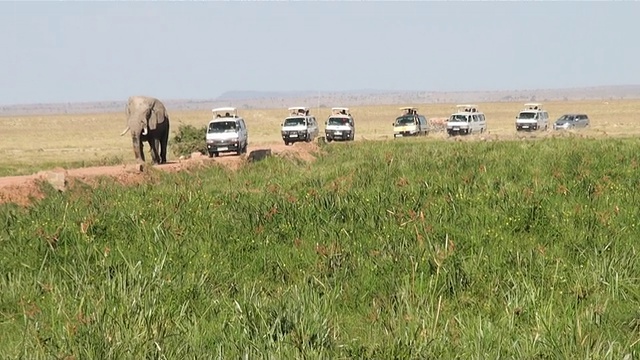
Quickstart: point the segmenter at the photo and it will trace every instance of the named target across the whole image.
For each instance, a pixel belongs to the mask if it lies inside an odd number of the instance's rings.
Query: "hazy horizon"
[[[108,101],[121,101],[134,94],[145,94],[164,99],[211,99],[231,91],[282,92],[309,91],[350,91],[367,89],[385,91],[432,91],[437,92],[557,89],[640,84],[639,51],[625,40],[640,31],[634,15],[640,13],[640,3],[630,2],[2,2],[0,6],[0,29],[5,35],[0,40],[0,77],[5,85],[0,88],[0,105]]]

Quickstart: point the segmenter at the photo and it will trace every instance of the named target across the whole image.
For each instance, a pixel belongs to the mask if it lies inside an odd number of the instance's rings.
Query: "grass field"
[[[29,208],[0,204],[0,335],[0,352],[4,357],[100,359],[142,358],[425,359],[431,358],[496,359],[628,359],[640,355],[640,265],[637,240],[640,236],[640,210],[637,190],[640,185],[638,143],[636,139],[594,139],[573,137],[529,141],[467,142],[410,139],[325,145],[313,164],[278,156],[231,171],[215,166],[194,172],[173,174],[149,170],[147,183],[125,187],[106,181],[96,189],[80,184],[64,193],[49,191],[45,199]]]
[[[114,164],[133,161],[130,136],[118,136],[125,126],[124,113],[108,113],[104,114],[36,116],[22,117],[0,117],[0,176],[30,174],[42,169],[56,166],[73,167]],[[590,115],[593,128],[579,132],[586,136],[597,137],[640,136],[640,117],[637,110],[640,106],[640,100],[617,101],[552,102],[544,104],[553,121],[564,113],[578,111],[585,112]],[[392,138],[392,123],[399,111],[397,105],[387,106],[351,107],[351,112],[356,120],[356,140],[367,139],[376,140]],[[265,109],[240,111],[247,121],[251,144],[267,144],[281,141],[279,130],[281,122],[287,114],[286,109]],[[519,103],[479,103],[480,110],[486,113],[490,136],[509,139],[515,136],[514,124],[516,115],[523,104]],[[200,127],[205,126],[211,117],[210,109],[194,112],[170,112],[172,133],[182,124]],[[455,104],[413,104],[430,118],[447,116],[453,111]],[[321,131],[330,112],[329,108],[313,109],[312,113],[320,119]],[[444,139],[442,135],[431,135],[430,139]],[[551,135],[539,133],[532,136],[541,137]],[[174,157],[169,144],[169,158]],[[331,104],[337,106],[344,104]]]
[[[0,352],[2,358],[131,359],[149,358],[418,359],[436,358],[491,359],[634,359],[640,357],[640,210],[637,190],[640,186],[640,124],[635,112],[640,101],[608,102],[545,103],[552,120],[564,112],[582,111],[591,115],[592,127],[556,137],[552,132],[516,135],[512,124],[521,104],[478,104],[488,117],[490,142],[474,136],[459,142],[436,133],[426,138],[392,140],[391,125],[399,106],[352,108],[358,132],[356,143],[321,145],[312,163],[289,156],[273,157],[232,170],[216,165],[186,172],[169,173],[151,168],[143,174],[147,181],[124,186],[105,178],[91,185],[75,181],[63,194],[45,187],[46,198],[27,207],[0,203]],[[118,136],[125,124],[122,114],[0,118],[0,175],[30,173],[50,167],[132,162],[129,137]],[[253,144],[280,143],[278,128],[285,110],[244,111]],[[209,111],[171,114],[174,132],[180,124],[204,126],[210,117]],[[453,105],[418,106],[430,118],[447,116]],[[314,110],[318,119],[326,118],[330,109]]]

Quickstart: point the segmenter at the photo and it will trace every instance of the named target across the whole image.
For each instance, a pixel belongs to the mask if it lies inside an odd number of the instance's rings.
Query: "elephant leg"
[[[152,151],[152,159],[155,164],[161,164],[160,159],[159,148],[160,140],[154,137],[155,138],[150,139],[150,144]]]
[[[166,154],[169,134],[168,127],[167,128],[160,140],[160,155],[162,163],[166,163],[167,161]]]

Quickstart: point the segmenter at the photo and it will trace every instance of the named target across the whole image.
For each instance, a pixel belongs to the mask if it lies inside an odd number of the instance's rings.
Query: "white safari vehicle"
[[[309,108],[300,106],[288,108],[289,114],[281,125],[281,136],[286,146],[296,142],[302,141],[311,142],[319,133],[319,129],[315,117],[309,114]]]
[[[335,140],[354,140],[355,134],[355,124],[354,119],[350,113],[349,108],[343,107],[332,107],[332,113],[325,124],[325,137],[328,142]]]
[[[232,107],[213,108],[213,118],[209,123],[207,128],[206,139],[207,150],[210,157],[218,156],[220,153],[233,152],[240,154],[247,152],[248,138],[248,133],[244,119],[238,116],[236,108]]]
[[[520,131],[523,130],[527,131],[532,130],[547,130],[548,126],[548,121],[549,117],[547,111],[543,109],[542,104],[538,103],[526,103],[523,110],[521,110],[516,118],[516,131]]]
[[[447,122],[447,132],[450,136],[455,135],[465,134],[482,133],[486,131],[487,127],[486,121],[484,113],[478,111],[477,105],[456,105],[456,112],[452,114]]]
[[[403,112],[399,117],[397,117],[393,124],[394,138],[411,136],[428,135],[429,132],[427,119],[424,115],[418,114],[417,108],[413,107],[403,107],[399,109]]]

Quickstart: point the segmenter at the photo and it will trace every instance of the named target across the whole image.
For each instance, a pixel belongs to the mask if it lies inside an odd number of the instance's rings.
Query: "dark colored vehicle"
[[[586,127],[590,125],[590,121],[589,117],[585,114],[581,113],[573,113],[571,114],[567,114],[563,115],[554,122],[553,127],[554,130],[564,130],[576,128],[582,128]]]

